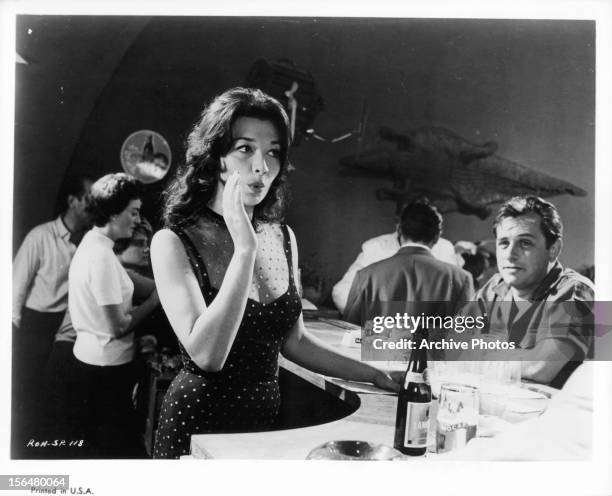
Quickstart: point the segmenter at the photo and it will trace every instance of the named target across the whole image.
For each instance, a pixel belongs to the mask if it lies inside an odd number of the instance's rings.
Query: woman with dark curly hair
[[[132,308],[134,285],[112,250],[115,240],[131,237],[140,220],[141,196],[140,185],[137,180],[123,173],[105,175],[94,183],[89,194],[87,208],[95,225],[84,237],[75,253],[69,271],[69,312],[77,335],[73,352],[78,361],[80,387],[81,417],[79,421],[84,427],[84,455],[106,458],[140,456],[137,446],[131,401],[134,379],[133,361],[134,351],[133,328],[159,304],[156,290],[138,307]]]
[[[294,234],[282,221],[286,201],[285,182],[288,168],[289,128],[287,115],[279,103],[259,90],[234,88],[218,96],[205,108],[187,140],[186,163],[167,192],[164,216],[167,227],[154,235],[151,254],[154,274],[162,305],[180,342],[184,366],[168,389],[162,405],[154,449],[154,458],[176,458],[188,453],[191,434],[265,430],[274,427],[280,403],[277,369],[279,353],[299,364],[320,373],[372,383],[395,390],[398,386],[388,374],[366,364],[342,356],[311,337],[305,330],[301,313],[301,301],[296,288],[297,248]]]

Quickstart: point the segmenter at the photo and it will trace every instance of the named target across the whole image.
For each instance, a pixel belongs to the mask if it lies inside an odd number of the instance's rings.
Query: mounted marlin
[[[502,202],[516,195],[532,194],[544,197],[566,194],[577,196],[586,196],[586,192],[573,184],[495,155],[497,144],[491,141],[480,145],[472,143],[444,128],[430,127],[420,128],[406,134],[400,134],[387,127],[381,127],[379,136],[390,144],[361,150],[356,156],[343,157],[340,161],[341,165],[351,168],[355,175],[374,175],[392,180],[394,187],[378,189],[376,193],[379,199],[405,203],[417,198],[425,196],[443,212],[457,211],[467,215],[475,215],[482,219],[488,217],[491,212],[490,205]]]

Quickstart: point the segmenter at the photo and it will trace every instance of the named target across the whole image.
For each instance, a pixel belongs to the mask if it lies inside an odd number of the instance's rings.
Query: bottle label
[[[425,383],[424,376],[422,373],[411,372],[407,372],[405,376],[404,386],[405,388],[407,387],[409,383]]]
[[[429,415],[431,402],[426,403],[407,403],[406,424],[404,439],[404,447],[422,448],[427,446],[427,438],[430,424]]]

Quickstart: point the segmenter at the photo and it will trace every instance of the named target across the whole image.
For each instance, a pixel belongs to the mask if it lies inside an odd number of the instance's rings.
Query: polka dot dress
[[[278,379],[278,356],[285,336],[295,323],[301,312],[301,302],[296,288],[292,266],[289,234],[286,226],[277,224],[260,224],[257,228],[258,246],[252,286],[243,318],[223,369],[218,372],[206,372],[199,368],[180,344],[184,367],[176,376],[166,393],[161,409],[153,454],[154,458],[177,458],[190,452],[190,439],[192,434],[261,431],[273,427],[278,413],[280,402]],[[207,304],[211,304],[221,284],[233,252],[233,244],[222,217],[209,209],[197,226],[189,231],[176,231],[182,240]]]

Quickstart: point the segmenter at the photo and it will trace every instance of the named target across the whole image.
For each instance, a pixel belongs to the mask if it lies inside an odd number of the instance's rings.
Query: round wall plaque
[[[124,142],[121,148],[120,158],[124,171],[146,184],[152,183],[160,180],[165,177],[170,167],[172,158],[170,147],[164,137],[155,131],[147,130],[140,130],[131,134]]]

